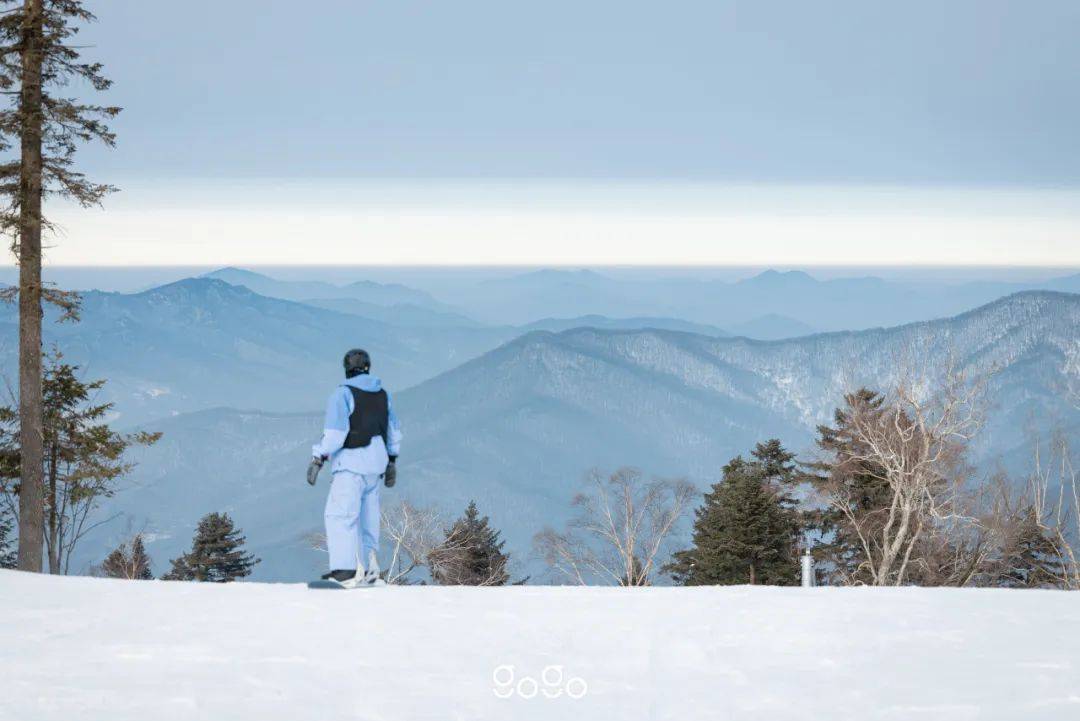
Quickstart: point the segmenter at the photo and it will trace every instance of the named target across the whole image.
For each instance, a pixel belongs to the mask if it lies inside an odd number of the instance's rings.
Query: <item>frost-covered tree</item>
[[[0,111],[0,152],[17,147],[16,155],[0,163],[0,193],[7,197],[7,207],[0,214],[0,230],[10,237],[19,268],[19,286],[2,294],[8,299],[19,298],[19,414],[21,465],[19,531],[19,568],[40,573],[43,559],[45,477],[44,410],[42,387],[42,300],[58,304],[68,315],[76,311],[77,297],[42,285],[42,237],[51,227],[41,208],[47,195],[72,200],[86,207],[98,204],[113,187],[91,182],[73,167],[78,145],[95,140],[112,147],[115,138],[106,123],[121,111],[116,107],[88,104],[70,95],[77,86],[103,92],[111,86],[99,63],[87,63],[80,57],[83,47],[73,41],[81,24],[95,20],[81,0],[3,0],[0,15],[0,89],[9,97],[10,107]]]
[[[129,541],[123,542],[106,557],[101,566],[101,572],[108,577],[121,579],[148,580],[153,578],[150,559],[145,550],[142,534],[137,534]]]
[[[507,568],[510,556],[502,551],[505,543],[500,537],[500,532],[490,527],[488,516],[481,517],[475,502],[471,501],[462,516],[446,531],[443,543],[429,554],[433,580],[441,585],[497,586],[506,584],[509,579]]]
[[[227,513],[215,513],[206,514],[199,522],[190,551],[171,561],[172,567],[162,580],[173,580],[226,583],[250,575],[252,568],[261,561],[245,551],[243,547],[246,540]]]

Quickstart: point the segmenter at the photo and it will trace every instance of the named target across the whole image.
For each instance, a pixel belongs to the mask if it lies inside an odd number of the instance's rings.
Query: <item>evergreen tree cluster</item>
[[[797,482],[793,456],[775,439],[756,446],[749,461],[737,456],[723,468],[722,480],[704,495],[704,502],[695,512],[692,548],[675,553],[672,563],[665,568],[677,582],[686,585],[715,585],[748,584],[792,585],[798,582],[797,546],[799,526],[793,489]]]
[[[7,569],[16,568],[17,564],[16,552],[12,542],[12,535],[14,531],[14,524],[12,518],[5,508],[0,507],[0,569]]]
[[[506,584],[509,579],[507,568],[509,555],[503,552],[504,542],[500,537],[500,532],[490,527],[488,516],[480,516],[475,501],[471,501],[462,517],[455,521],[445,533],[445,541],[431,553],[430,564],[433,581],[440,585],[497,586]]]
[[[199,522],[190,551],[171,561],[172,567],[162,580],[175,580],[226,583],[248,576],[260,560],[245,551],[242,547],[246,540],[227,513],[214,513],[206,514]]]

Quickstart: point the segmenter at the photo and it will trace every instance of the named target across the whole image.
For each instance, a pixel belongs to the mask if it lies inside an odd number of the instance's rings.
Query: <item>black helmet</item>
[[[351,349],[344,356],[343,364],[346,378],[350,378],[368,372],[371,364],[369,355],[364,349]]]

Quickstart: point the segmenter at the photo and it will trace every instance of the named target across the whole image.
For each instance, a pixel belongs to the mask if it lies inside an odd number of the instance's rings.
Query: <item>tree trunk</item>
[[[48,569],[50,574],[56,575],[61,573],[60,560],[63,539],[61,533],[61,522],[58,511],[57,483],[58,467],[56,444],[51,444],[47,476],[48,506],[48,528],[47,541]]]
[[[20,132],[21,136],[21,162],[18,197],[20,210],[19,231],[19,406],[21,456],[18,569],[41,573],[44,529],[43,486],[43,439],[41,262],[42,210],[42,0],[26,0],[21,59]]]

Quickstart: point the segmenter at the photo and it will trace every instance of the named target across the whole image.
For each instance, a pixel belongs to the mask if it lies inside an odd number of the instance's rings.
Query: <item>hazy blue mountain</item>
[[[382,305],[349,298],[326,298],[324,299],[301,299],[304,304],[359,316],[387,323],[392,325],[419,328],[445,328],[449,327],[476,328],[485,325],[459,313],[436,310],[428,307],[406,303],[401,303],[390,305]]]
[[[990,417],[972,455],[985,469],[999,460],[1023,468],[1025,428],[1080,428],[1080,407],[1065,389],[1080,389],[1080,295],[1032,292],[1014,295],[953,318],[861,332],[831,333],[773,342],[656,330],[577,330],[530,333],[395,396],[405,431],[399,486],[385,496],[435,502],[455,512],[473,498],[505,533],[511,551],[527,557],[531,535],[546,523],[560,524],[584,470],[633,464],[655,474],[688,477],[702,485],[714,479],[724,461],[768,437],[779,437],[797,452],[811,451],[814,425],[828,420],[844,391],[863,384],[882,389],[894,382],[907,358],[936,370],[952,358],[969,373],[996,372],[989,386]],[[261,578],[301,578],[322,561],[298,539],[320,525],[324,486],[312,492],[302,480],[310,444],[318,434],[319,415],[283,415],[217,410],[180,416],[157,425],[167,434],[159,446],[140,452],[142,487],[117,495],[112,507],[129,513],[135,524],[152,517],[151,529],[174,537],[150,545],[155,558],[184,544],[198,515],[220,505],[233,510],[264,559]],[[87,547],[87,559],[100,555],[114,539],[108,531]]]
[[[730,335],[742,336],[759,340],[777,340],[809,335],[817,331],[811,326],[789,317],[777,314],[766,314],[750,320],[730,326]]]
[[[472,285],[457,292],[453,302],[474,317],[493,323],[527,324],[541,318],[598,315],[610,317],[645,316],[671,317],[730,330],[764,317],[782,316],[812,329],[831,331],[884,327],[951,316],[1012,293],[1028,290],[1080,291],[1080,274],[1037,283],[986,281],[957,283],[888,281],[877,277],[849,277],[820,280],[805,272],[769,270],[737,282],[658,277],[654,279],[613,278],[594,271],[545,270],[535,271]],[[761,333],[761,337],[778,337],[772,333]]]
[[[546,318],[573,317],[585,315],[599,315],[611,317],[642,315],[662,315],[651,302],[639,303],[634,300],[632,287],[593,271],[539,270],[507,278],[495,279],[478,283],[459,297],[459,302],[474,316],[491,322],[525,324]]]
[[[1047,288],[1061,292],[1076,293],[1080,293],[1080,273],[1070,275],[1050,280],[1045,284]]]
[[[288,281],[276,279],[266,275],[233,267],[227,267],[208,273],[203,277],[221,280],[234,285],[242,286],[265,296],[290,300],[351,298],[375,305],[387,306],[405,304],[446,310],[445,306],[437,301],[428,293],[396,283],[384,284],[363,280],[343,285],[339,285],[318,281]]]
[[[279,411],[305,410],[317,407],[341,374],[340,359],[348,347],[366,347],[375,359],[375,368],[393,390],[407,387],[483,353],[517,334],[513,329],[463,328],[410,328],[260,295],[246,288],[210,278],[187,279],[141,293],[129,294],[91,292],[84,294],[82,321],[76,324],[45,324],[46,341],[57,341],[67,357],[82,366],[90,378],[108,378],[104,397],[115,402],[121,425],[219,405]],[[6,327],[0,342],[0,366],[13,378],[16,353],[14,307],[0,307],[0,322]]]
[[[729,335],[726,331],[717,327],[672,318],[654,317],[614,318],[597,315],[588,315],[571,318],[546,318],[520,327],[521,332],[528,332],[540,330],[559,332],[576,328],[587,328],[629,330],[653,328],[695,333],[719,337]]]

